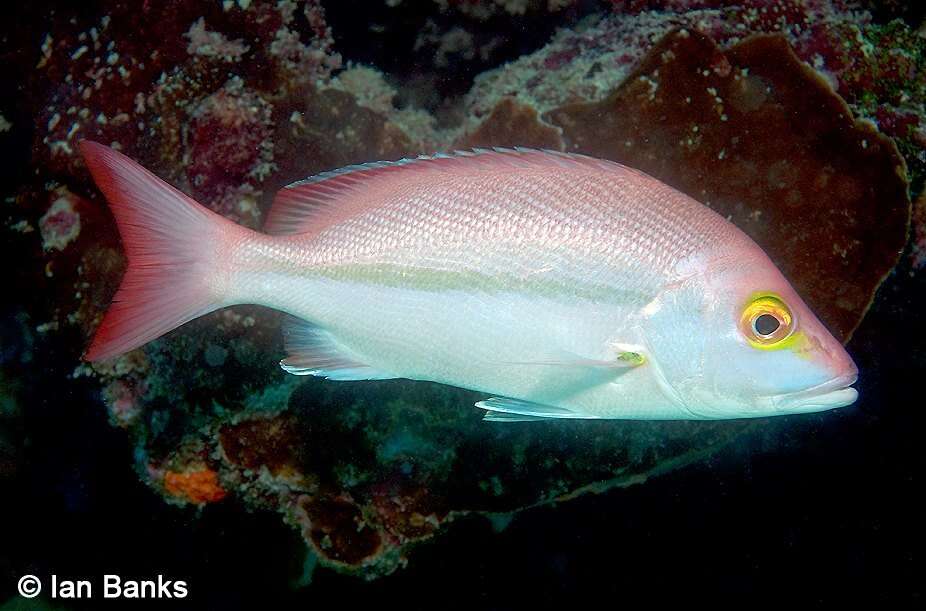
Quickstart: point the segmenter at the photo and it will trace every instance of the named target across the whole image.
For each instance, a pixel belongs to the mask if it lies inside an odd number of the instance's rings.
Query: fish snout
[[[811,354],[811,358],[826,371],[829,377],[835,380],[853,380],[849,384],[854,383],[859,375],[858,367],[841,342],[824,329],[822,329],[812,337],[813,348]]]
[[[807,413],[827,410],[846,406],[855,402],[858,397],[858,391],[851,386],[857,381],[857,372],[837,377],[817,386],[801,391],[780,395],[774,398],[774,405],[777,410],[784,413]]]
[[[818,336],[809,338],[812,347],[807,350],[811,367],[818,369],[820,379],[824,381],[805,389],[777,396],[773,400],[776,410],[787,413],[803,413],[821,411],[850,405],[858,399],[858,391],[851,386],[857,382],[859,372],[855,362],[841,344],[827,332],[822,338]]]

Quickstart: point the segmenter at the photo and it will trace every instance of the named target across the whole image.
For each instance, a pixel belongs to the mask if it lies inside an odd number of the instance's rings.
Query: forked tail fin
[[[84,357],[88,361],[102,360],[130,351],[189,321],[226,305],[225,292],[227,277],[222,253],[236,236],[250,231],[209,210],[117,151],[95,142],[84,141],[79,144],[82,155],[97,185],[108,201],[115,218],[128,260],[128,266],[121,284]]]

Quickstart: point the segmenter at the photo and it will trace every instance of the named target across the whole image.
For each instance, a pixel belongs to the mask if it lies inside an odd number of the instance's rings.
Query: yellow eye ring
[[[794,318],[789,308],[778,296],[769,294],[762,294],[753,297],[746,305],[743,310],[740,322],[740,331],[751,345],[757,348],[768,349],[780,347],[782,342],[793,334],[794,327]]]

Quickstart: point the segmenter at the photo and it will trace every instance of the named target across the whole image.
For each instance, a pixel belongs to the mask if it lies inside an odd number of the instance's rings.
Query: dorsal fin
[[[400,186],[398,179],[406,180],[409,172],[420,173],[423,180],[428,173],[467,172],[482,169],[496,170],[500,167],[549,169],[584,166],[599,169],[629,169],[614,162],[563,152],[522,148],[508,149],[497,148],[493,149],[479,149],[390,161],[383,161],[349,166],[333,171],[325,172],[282,188],[276,195],[264,229],[271,235],[292,235],[319,231],[352,217],[383,201],[383,197],[370,197],[374,190]]]

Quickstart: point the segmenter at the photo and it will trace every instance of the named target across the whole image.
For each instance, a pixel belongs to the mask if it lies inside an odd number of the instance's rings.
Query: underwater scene
[[[660,603],[921,606],[924,598],[923,408],[926,348],[926,3],[911,0],[38,0],[5,4],[0,34],[0,227],[5,287],[0,306],[0,611],[123,608],[225,609],[290,608],[516,609],[573,605],[609,608]]]

